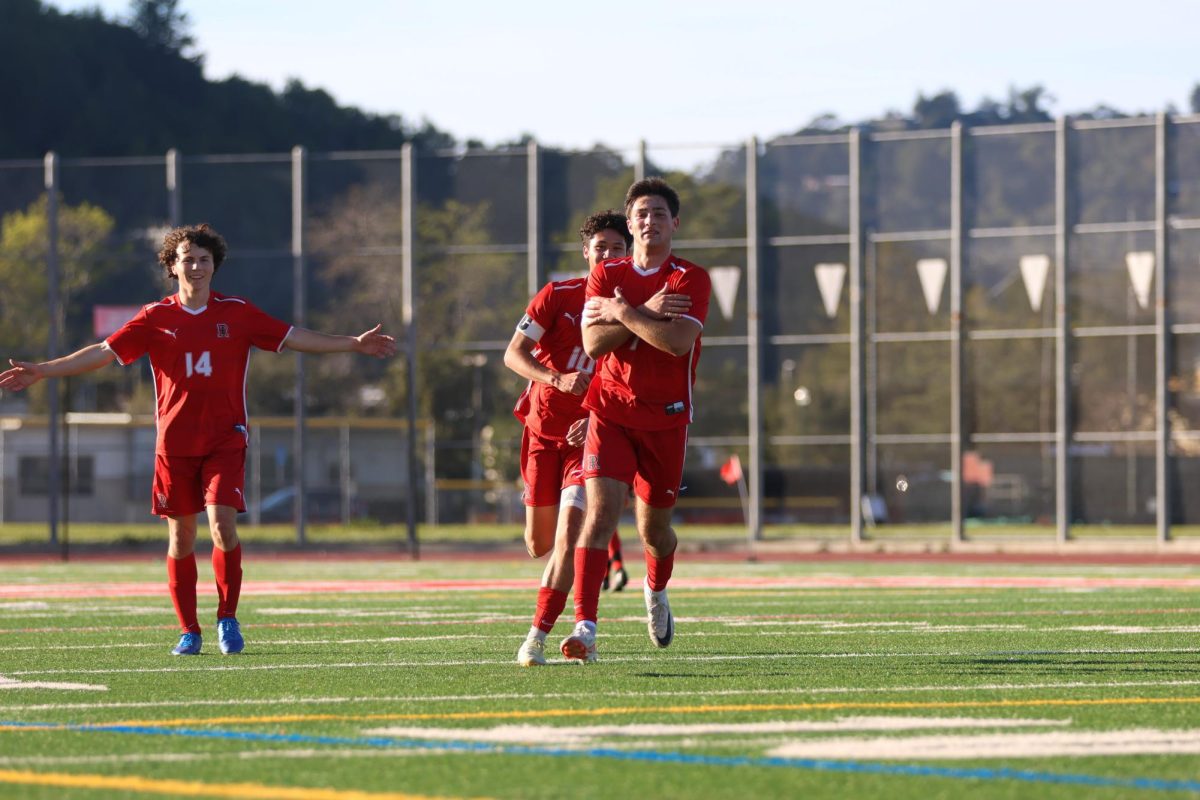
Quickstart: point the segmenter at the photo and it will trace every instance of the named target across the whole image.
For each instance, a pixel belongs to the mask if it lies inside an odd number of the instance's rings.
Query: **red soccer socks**
[[[663,558],[655,558],[647,551],[645,555],[645,559],[647,572],[646,581],[652,591],[661,591],[666,588],[672,574],[673,568],[675,551]]]
[[[218,603],[217,616],[218,620],[236,616],[242,581],[242,548],[240,543],[230,551],[224,551],[214,545],[212,552],[212,565],[218,593]],[[195,596],[193,592],[193,616],[195,613]],[[195,566],[193,560],[193,583]]]
[[[547,587],[540,587],[537,596],[536,608],[533,620],[533,626],[544,632],[549,633],[565,608],[568,593]]]
[[[195,555],[193,553],[179,559],[167,556],[168,589],[182,630],[186,632],[201,633],[197,617],[197,567]]]
[[[597,621],[599,597],[602,583],[608,571],[608,548],[584,548],[580,547],[575,550],[575,571],[574,586],[576,622],[587,620],[593,622]]]

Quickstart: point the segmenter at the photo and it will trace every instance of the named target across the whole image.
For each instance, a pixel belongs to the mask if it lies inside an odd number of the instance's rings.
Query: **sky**
[[[376,113],[397,114],[414,126],[426,120],[457,139],[496,144],[530,134],[547,146],[585,149],[599,143],[622,150],[639,142],[706,147],[794,133],[823,113],[851,123],[879,117],[891,110],[909,112],[918,96],[953,90],[968,110],[985,98],[1004,101],[1012,88],[1046,87],[1052,114],[1075,113],[1105,104],[1129,113],[1189,109],[1191,92],[1200,80],[1195,31],[1200,29],[1200,3],[1190,0],[1012,0],[983,3],[972,0],[835,0],[821,3],[780,0],[616,0],[600,5],[566,0],[517,2],[373,0],[180,0],[211,80],[235,74],[280,89],[291,77],[328,92],[340,103]],[[127,16],[130,0],[47,0],[62,11],[99,7],[109,18]]]

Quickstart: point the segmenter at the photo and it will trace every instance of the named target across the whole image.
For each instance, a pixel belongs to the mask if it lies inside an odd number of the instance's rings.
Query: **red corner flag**
[[[737,484],[743,477],[742,467],[738,455],[734,454],[720,467],[719,473],[722,480],[729,485]]]

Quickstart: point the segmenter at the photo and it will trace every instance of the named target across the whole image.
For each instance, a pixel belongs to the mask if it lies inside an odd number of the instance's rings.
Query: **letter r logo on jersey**
[[[599,469],[598,460],[598,456],[594,454],[588,454],[586,457],[586,470],[593,473]]]
[[[230,338],[229,329],[227,324],[223,323],[216,323],[216,333],[218,338]]]

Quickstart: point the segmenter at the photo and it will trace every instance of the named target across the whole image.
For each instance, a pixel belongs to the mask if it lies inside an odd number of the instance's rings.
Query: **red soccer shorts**
[[[676,504],[681,482],[687,442],[687,427],[650,431],[632,429],[605,421],[593,412],[590,418],[583,459],[583,476],[585,480],[594,477],[611,478],[632,486],[635,494],[651,507],[670,508]]]
[[[583,479],[581,467],[583,447],[571,447],[564,442],[540,437],[525,429],[522,437],[520,462],[522,479],[524,484],[523,501],[526,506],[546,506],[559,504],[561,490],[569,486],[583,486]]]
[[[221,451],[200,457],[172,457],[157,453],[153,486],[152,513],[165,517],[187,516],[201,512],[208,505],[230,506],[241,512],[246,511],[244,496],[245,448]]]

